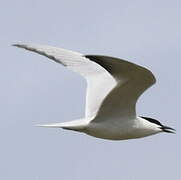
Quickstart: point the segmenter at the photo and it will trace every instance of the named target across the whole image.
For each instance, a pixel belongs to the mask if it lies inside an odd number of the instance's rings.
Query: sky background
[[[95,0],[88,1],[84,0],[54,0],[50,1],[38,0],[2,0],[0,9],[0,47],[1,51],[0,60],[0,159],[0,179],[7,180],[15,179],[22,180],[110,180],[126,180],[181,179],[180,171],[181,163],[180,155],[181,149],[180,143],[181,135],[180,103],[181,99],[181,70],[181,4],[179,0],[119,0],[115,1]],[[149,68],[155,75],[158,83],[148,90],[139,100],[137,107],[138,114],[158,119],[164,124],[177,129],[177,134],[160,134],[141,139],[121,141],[111,141],[99,139],[79,133],[57,129],[50,129],[35,127],[34,125],[39,124],[68,121],[84,117],[85,95],[86,83],[80,76],[53,62],[44,57],[10,46],[14,43],[34,43],[51,45],[76,51],[86,54],[100,54],[119,57]]]

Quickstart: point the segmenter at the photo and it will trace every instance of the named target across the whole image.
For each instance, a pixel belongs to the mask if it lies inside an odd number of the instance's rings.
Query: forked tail
[[[68,122],[58,123],[46,124],[40,125],[36,125],[40,127],[55,128],[61,128],[69,130],[79,131],[83,131],[87,126],[89,123],[89,121],[85,119],[79,119],[81,120],[76,120]]]

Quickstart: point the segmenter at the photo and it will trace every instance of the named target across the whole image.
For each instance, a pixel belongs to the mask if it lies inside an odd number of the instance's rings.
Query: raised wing
[[[100,122],[99,121],[111,120],[111,118],[118,119],[133,119],[136,115],[136,104],[137,100],[142,93],[148,88],[156,82],[156,80],[154,76],[149,70],[145,68],[129,62],[127,61],[111,57],[103,56],[87,55],[86,57],[99,64],[103,67],[116,79],[117,83],[117,84],[105,98],[102,103],[100,107],[96,117],[94,121]]]
[[[100,106],[103,100],[111,90],[114,86],[115,88],[116,83],[115,79],[111,76],[109,72],[103,68],[103,67],[96,63],[83,56],[82,54],[68,50],[63,49],[49,46],[41,45],[31,45],[19,44],[15,44],[14,46],[35,52],[51,59],[58,63],[59,63],[76,72],[83,76],[86,79],[87,83],[86,105],[86,117],[91,118],[95,117]]]

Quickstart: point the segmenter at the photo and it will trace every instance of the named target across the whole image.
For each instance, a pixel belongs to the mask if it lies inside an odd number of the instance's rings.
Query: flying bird
[[[14,44],[14,46],[38,53],[49,58],[73,71],[78,73],[86,79],[87,84],[85,117],[81,119],[68,122],[39,125],[43,127],[61,128],[85,133],[92,136],[99,138],[113,140],[121,140],[139,138],[144,137],[162,132],[174,133],[175,129],[164,125],[155,119],[147,117],[137,116],[136,111],[136,102],[142,93],[156,82],[156,80],[152,72],[144,67],[138,65],[121,59],[107,56],[95,55],[84,55],[80,53],[55,47],[43,45],[23,44]]]

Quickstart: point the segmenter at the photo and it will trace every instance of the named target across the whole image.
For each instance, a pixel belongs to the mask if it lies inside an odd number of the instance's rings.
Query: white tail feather
[[[89,122],[90,121],[84,120],[86,119],[82,119],[80,120],[71,121],[69,122],[57,123],[37,125],[36,126],[40,127],[55,128],[61,128],[70,130],[74,130],[81,131],[86,128]]]

